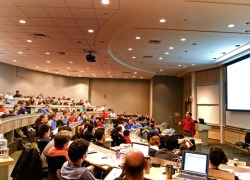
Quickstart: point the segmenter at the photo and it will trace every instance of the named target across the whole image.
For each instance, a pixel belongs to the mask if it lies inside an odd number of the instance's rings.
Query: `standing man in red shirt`
[[[193,119],[192,118],[192,114],[191,112],[187,112],[185,116],[187,118],[179,122],[179,125],[182,125],[183,127],[184,134],[182,135],[192,137],[194,136],[196,132],[195,127],[195,123]]]

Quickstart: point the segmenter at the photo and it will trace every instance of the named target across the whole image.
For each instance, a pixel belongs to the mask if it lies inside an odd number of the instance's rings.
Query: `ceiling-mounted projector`
[[[90,53],[92,52],[90,50],[89,54],[86,55],[86,60],[89,62],[96,62],[96,57]]]

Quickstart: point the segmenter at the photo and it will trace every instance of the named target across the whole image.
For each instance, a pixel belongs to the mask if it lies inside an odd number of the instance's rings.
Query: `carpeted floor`
[[[233,147],[225,144],[220,144],[220,142],[215,140],[210,140],[209,138],[209,145],[203,145],[202,148],[202,152],[208,152],[210,147],[213,146],[218,146],[222,148],[224,148],[223,149],[227,155],[229,159],[238,158],[239,161],[245,161],[247,164],[247,166],[250,166],[250,159],[248,160],[246,153],[243,152],[241,155],[233,153]],[[15,161],[16,162],[18,158],[21,153],[21,151],[17,151],[10,155]],[[15,164],[14,164],[10,166],[9,171],[9,173],[10,175],[13,169]],[[35,145],[36,144],[32,143],[32,147],[35,147]],[[13,179],[10,176],[9,175],[9,180]]]

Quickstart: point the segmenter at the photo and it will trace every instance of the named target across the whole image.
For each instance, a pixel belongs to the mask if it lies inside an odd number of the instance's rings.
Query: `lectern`
[[[196,137],[202,140],[203,144],[204,145],[208,145],[208,130],[212,129],[211,128],[210,126],[202,124],[195,124],[196,132],[195,138]]]

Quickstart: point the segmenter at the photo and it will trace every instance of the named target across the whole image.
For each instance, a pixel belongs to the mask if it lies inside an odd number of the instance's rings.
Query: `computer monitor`
[[[199,118],[199,124],[205,124],[205,122],[203,118]]]

